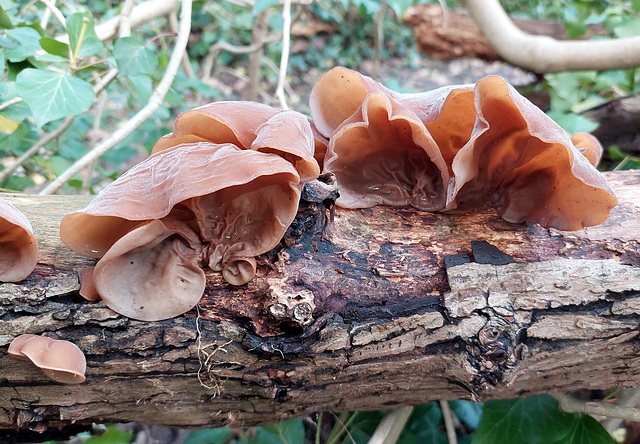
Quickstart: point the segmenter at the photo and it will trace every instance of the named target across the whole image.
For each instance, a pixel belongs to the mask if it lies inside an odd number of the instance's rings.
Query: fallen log
[[[129,422],[191,428],[227,425],[238,427],[268,423],[320,411],[380,409],[441,399],[467,399],[478,401],[554,391],[640,386],[638,326],[640,313],[640,170],[606,174],[620,201],[605,224],[576,232],[563,232],[530,224],[508,224],[490,210],[461,215],[432,214],[405,208],[376,207],[363,210],[333,209],[329,203],[304,203],[280,246],[259,258],[256,278],[236,289],[211,272],[204,296],[197,308],[178,318],[156,322],[141,322],[122,317],[103,305],[79,298],[77,272],[93,261],[76,255],[59,242],[57,231],[61,216],[84,205],[89,198],[68,196],[5,196],[30,217],[42,249],[37,269],[24,282],[0,285],[0,429],[9,434],[50,431],[99,422]],[[44,334],[76,343],[87,356],[87,381],[80,385],[54,384],[28,362],[14,360],[6,354],[8,343],[21,333]]]

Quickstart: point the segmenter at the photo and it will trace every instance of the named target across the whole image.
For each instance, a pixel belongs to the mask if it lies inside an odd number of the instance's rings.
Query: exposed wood
[[[404,22],[414,28],[416,42],[420,51],[432,58],[442,60],[450,60],[463,57],[473,57],[491,61],[502,59],[489,42],[471,16],[464,10],[449,10],[446,24],[441,6],[434,4],[420,4],[408,8],[404,17]],[[543,35],[563,40],[568,38],[563,23],[546,20],[535,20],[513,19],[514,24],[523,31],[532,35]],[[591,25],[581,38],[585,39],[595,36],[604,36],[608,34],[605,28],[600,25]]]
[[[320,205],[304,205],[280,247],[259,258],[257,277],[244,287],[232,288],[212,273],[199,308],[173,320],[148,323],[126,319],[100,304],[79,299],[76,272],[92,262],[69,252],[57,239],[57,227],[63,214],[83,206],[87,198],[64,196],[19,196],[8,199],[30,216],[42,246],[40,264],[33,274],[21,284],[0,284],[0,429],[23,432],[99,422],[129,422],[181,427],[245,426],[276,421],[317,411],[386,408],[443,399],[487,400],[542,392],[640,385],[638,326],[640,319],[640,171],[606,173],[621,202],[605,224],[574,233],[547,230],[532,224],[509,225],[489,210],[465,215],[446,215],[383,207],[357,211],[336,209],[330,222],[331,211]],[[4,353],[12,338],[22,333],[43,333],[75,342],[88,356],[87,382],[76,386],[54,385],[27,362],[13,360]]]

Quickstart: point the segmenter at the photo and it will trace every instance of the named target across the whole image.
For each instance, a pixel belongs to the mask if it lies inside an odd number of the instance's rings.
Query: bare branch
[[[368,442],[368,444],[392,444],[396,442],[402,431],[413,410],[413,406],[405,406],[389,411],[378,425],[374,433]]]
[[[534,36],[525,33],[515,26],[501,6],[498,0],[463,0],[464,5],[498,54],[506,61],[514,65],[539,73],[545,73],[572,70],[598,70],[630,68],[640,66],[640,36],[617,39],[581,41],[560,41],[547,36]]]
[[[20,103],[24,100],[20,97],[15,97],[5,102],[0,104],[0,111],[5,109],[15,104]]]
[[[180,28],[172,54],[166,71],[147,104],[131,119],[114,132],[112,136],[101,143],[75,163],[54,181],[39,193],[45,195],[55,193],[76,174],[89,165],[95,159],[99,157],[121,141],[133,131],[159,108],[174,79],[186,48],[191,27],[191,12],[192,0],[182,0]]]
[[[560,408],[564,411],[571,413],[575,412],[603,416],[619,418],[640,423],[640,409],[616,405],[593,401],[582,401],[574,398],[570,395],[566,394],[551,394],[558,400]]]
[[[187,78],[195,78],[195,74],[190,64],[189,57],[187,51],[183,55],[181,62],[183,70]],[[179,31],[179,25],[176,12],[172,10],[167,16],[169,23],[171,31],[176,35]]]
[[[454,424],[453,415],[449,406],[448,401],[439,400],[439,404],[443,415],[444,422],[449,444],[457,444],[457,437]]]
[[[125,0],[121,9],[119,16],[120,19],[119,24],[119,30],[118,34],[119,38],[129,37],[131,33],[131,15],[136,2],[136,0]]]
[[[282,48],[278,82],[275,93],[280,103],[281,108],[285,109],[289,109],[286,100],[284,92],[284,88],[286,81],[286,77],[290,47],[291,14],[291,0],[284,0],[283,9],[283,27]]]
[[[625,390],[622,396],[619,400],[618,405],[622,407],[636,407],[640,402],[640,389],[637,388],[633,389],[629,389]],[[618,418],[610,417],[601,422],[603,426],[610,434],[615,431],[623,420],[624,419]]]

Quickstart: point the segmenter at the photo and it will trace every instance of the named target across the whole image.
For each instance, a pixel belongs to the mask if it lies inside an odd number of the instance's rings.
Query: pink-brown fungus
[[[453,162],[454,183],[449,190],[449,208],[472,208],[486,206],[493,206],[505,220],[515,223],[529,221],[564,230],[575,230],[602,223],[617,202],[614,194],[605,180],[587,159],[573,144],[569,135],[539,109],[498,76],[489,76],[480,80],[475,87],[475,96],[478,118],[470,140],[458,153]]]
[[[121,314],[141,320],[158,320],[178,315],[192,308],[202,296],[206,279],[201,268],[206,266],[227,276],[240,275],[232,278],[232,284],[244,283],[252,277],[256,269],[246,265],[254,257],[270,250],[278,243],[295,216],[302,186],[299,175],[293,165],[277,154],[241,149],[233,145],[199,142],[182,144],[156,153],[130,170],[102,191],[85,209],[66,216],[61,223],[61,238],[73,251],[101,258],[92,274],[96,290],[108,306]],[[225,267],[232,270],[235,265],[240,272],[224,272]]]
[[[0,282],[17,282],[26,278],[34,269],[37,263],[38,257],[38,245],[30,223],[24,214],[0,197]]]

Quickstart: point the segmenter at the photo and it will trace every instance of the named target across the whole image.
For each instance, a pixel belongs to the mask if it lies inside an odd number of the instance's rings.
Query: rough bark
[[[432,4],[420,4],[408,8],[404,16],[404,22],[414,28],[416,42],[420,51],[433,58],[441,60],[450,60],[463,57],[475,57],[490,61],[502,59],[489,42],[471,16],[464,10],[448,10],[445,23],[445,14],[440,5]],[[562,23],[550,21],[514,19],[514,24],[520,29],[528,34],[535,35],[545,35],[556,39],[565,40],[569,38]],[[585,39],[595,36],[603,36],[608,34],[605,28],[599,25],[591,25],[581,38]]]
[[[509,225],[490,210],[463,215],[430,214],[406,208],[377,207],[360,211],[329,209],[319,204],[305,204],[279,248],[259,258],[258,276],[244,287],[232,288],[210,273],[205,294],[197,309],[172,320],[147,323],[123,318],[100,303],[91,303],[78,298],[76,273],[92,261],[69,252],[57,239],[57,227],[62,215],[85,204],[86,199],[67,196],[15,196],[10,201],[27,212],[42,243],[40,263],[28,280],[18,284],[0,284],[0,430],[43,430],[95,422],[136,422],[177,427],[249,426],[325,410],[377,409],[441,399],[487,400],[551,391],[640,386],[638,326],[640,306],[640,171],[606,174],[621,201],[605,224],[576,232],[548,230],[532,224]],[[74,341],[88,356],[87,382],[73,386],[53,384],[27,362],[13,360],[5,354],[11,339],[22,333],[41,333]]]

